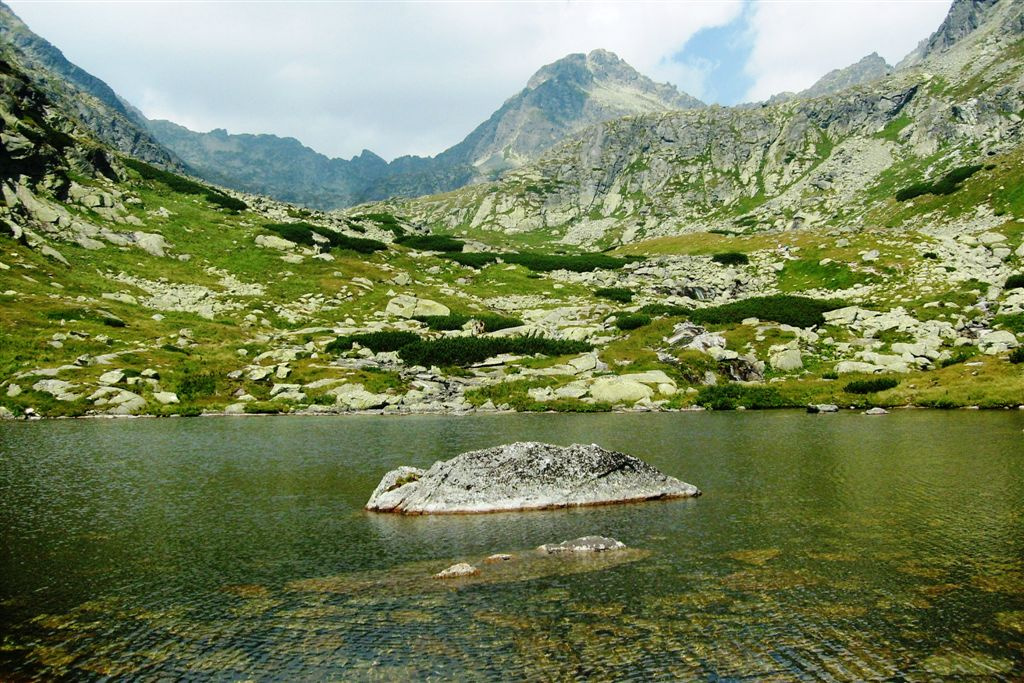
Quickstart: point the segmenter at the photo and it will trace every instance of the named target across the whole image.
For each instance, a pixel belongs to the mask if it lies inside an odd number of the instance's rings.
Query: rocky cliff
[[[38,88],[43,91],[54,104],[73,114],[97,139],[122,152],[165,168],[182,169],[180,162],[145,129],[144,123],[116,94],[106,83],[67,60],[59,49],[31,31],[6,5],[0,2],[0,43],[8,47],[7,59],[19,62]]]

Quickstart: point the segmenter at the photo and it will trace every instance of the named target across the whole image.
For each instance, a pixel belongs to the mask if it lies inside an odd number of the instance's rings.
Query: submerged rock
[[[545,544],[538,547],[539,551],[545,554],[588,553],[611,551],[626,549],[625,544],[613,538],[598,536],[586,536],[554,544]]]
[[[698,496],[702,493],[696,487],[669,476],[637,458],[593,445],[576,444],[568,447],[532,442],[520,442],[488,449],[464,453],[450,460],[438,462],[427,470],[405,467],[386,473],[366,504],[366,510],[415,514],[476,513],[568,507]]]

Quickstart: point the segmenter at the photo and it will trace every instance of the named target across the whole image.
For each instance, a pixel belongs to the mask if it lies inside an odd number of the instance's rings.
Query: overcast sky
[[[309,2],[298,0],[267,2],[128,2],[13,0],[7,2],[33,30],[59,47],[70,60],[102,79],[151,118],[165,118],[199,131],[223,127],[234,133],[269,133],[293,137],[329,156],[351,157],[366,147],[388,159],[404,154],[433,155],[458,142],[526,83],[537,68],[573,52],[607,48],[656,81],[667,81],[705,101],[726,104],[764,99],[779,91],[804,89],[831,69],[846,66],[875,51],[894,64],[941,23],[951,0],[704,0],[605,2],[556,1],[522,2]]]

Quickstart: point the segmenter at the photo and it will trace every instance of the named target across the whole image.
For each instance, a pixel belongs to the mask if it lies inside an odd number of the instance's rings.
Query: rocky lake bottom
[[[763,680],[1018,680],[1024,676],[1024,411],[898,411],[886,416],[769,411],[654,414],[278,417],[0,423],[0,678],[7,680],[161,680],[632,679]],[[521,440],[594,444],[626,452],[703,489],[701,498],[616,506],[482,515],[408,517],[367,513],[361,508],[384,473],[400,465],[423,467],[468,450]],[[629,549],[583,558],[539,555],[536,546],[591,534],[619,538]],[[430,576],[462,560],[482,567],[479,576],[443,582]],[[514,559],[495,565],[482,563],[492,553],[510,553]]]

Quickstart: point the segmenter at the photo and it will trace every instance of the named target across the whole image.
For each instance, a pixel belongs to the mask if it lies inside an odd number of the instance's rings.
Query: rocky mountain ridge
[[[34,79],[37,86],[48,94],[49,98],[71,113],[101,141],[122,152],[162,167],[183,170],[180,161],[152,137],[145,127],[145,121],[126,105],[106,83],[67,60],[59,49],[31,31],[4,3],[0,1],[0,42],[9,48],[6,58],[19,62]]]
[[[949,14],[970,24],[977,15],[959,10],[961,6],[983,5],[985,21],[944,49],[934,49],[920,65],[828,95],[756,107],[711,108],[631,117],[600,124],[555,147],[535,163],[509,173],[499,182],[465,188],[452,194],[388,203],[388,209],[444,231],[527,233],[541,232],[565,244],[601,247],[695,230],[737,230],[780,229],[796,225],[861,226],[893,182],[910,182],[1018,147],[1022,136],[1020,113],[1024,108],[1021,13],[1020,3],[980,3],[956,2]],[[937,34],[958,33],[949,18]]]
[[[350,160],[331,159],[304,146],[296,140],[269,135],[229,134],[221,129],[202,134],[166,121],[151,121],[148,128],[160,142],[180,156],[202,178],[241,190],[264,194],[318,208],[335,208],[392,196],[416,196],[452,190],[488,178],[533,159],[560,140],[594,123],[633,114],[703,106],[699,101],[666,84],[656,84],[607,50],[596,50],[587,55],[573,54],[539,69],[520,93],[514,95],[460,143],[434,157],[402,156],[388,163],[368,150]]]

